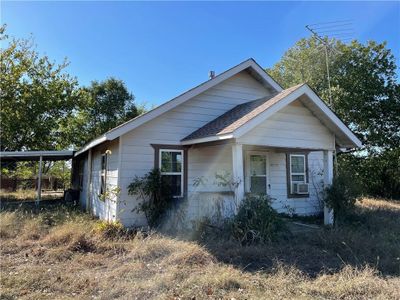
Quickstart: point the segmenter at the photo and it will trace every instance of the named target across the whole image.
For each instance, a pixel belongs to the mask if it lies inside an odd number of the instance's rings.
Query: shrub
[[[22,222],[20,216],[15,212],[2,212],[0,222],[0,238],[13,238],[17,236]]]
[[[342,221],[354,212],[356,200],[360,198],[361,194],[360,186],[357,180],[352,176],[349,173],[343,172],[339,175],[335,176],[332,184],[325,189],[325,194],[324,201],[326,205],[334,211],[334,215],[335,221]]]
[[[95,227],[94,228],[94,232],[100,235],[104,238],[113,240],[114,239],[125,238],[133,237],[135,232],[132,230],[125,228],[121,223],[117,221],[113,222],[103,221],[98,221]]]
[[[141,202],[135,209],[136,211],[144,213],[150,227],[155,227],[159,225],[165,213],[171,205],[173,199],[170,186],[167,182],[163,180],[159,169],[156,168],[151,171],[142,177],[135,176],[134,180],[128,187],[128,194],[138,196]]]
[[[364,193],[376,197],[382,197],[392,199],[400,199],[400,147],[370,152],[368,156],[362,155],[356,155],[353,153],[344,153],[338,156],[339,165],[341,170],[346,170],[353,173],[359,180]]]
[[[216,219],[208,217],[203,217],[193,222],[194,228],[192,239],[203,242],[208,242],[212,240],[216,241],[227,240],[231,239],[232,235],[232,223],[233,225],[232,219],[228,218],[222,219]]]
[[[284,223],[275,210],[271,206],[271,198],[267,195],[254,195],[250,194],[242,202],[239,207],[237,215],[232,219],[232,236],[245,245],[262,242],[263,243],[276,239],[280,232],[284,231],[285,228]]]

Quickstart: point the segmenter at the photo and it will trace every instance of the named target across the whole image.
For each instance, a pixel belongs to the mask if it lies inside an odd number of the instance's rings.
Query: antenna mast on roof
[[[312,33],[312,35],[324,45],[325,53],[326,66],[328,86],[329,100],[329,104],[332,109],[333,107],[332,94],[331,87],[331,83],[329,67],[329,54],[328,49],[341,53],[332,47],[329,43],[329,35],[336,39],[340,39],[344,41],[351,39],[351,36],[354,32],[352,28],[352,24],[351,20],[345,20],[343,21],[327,22],[308,25],[304,26]]]

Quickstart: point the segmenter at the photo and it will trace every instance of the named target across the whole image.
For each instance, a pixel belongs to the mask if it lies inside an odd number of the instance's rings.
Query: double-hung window
[[[174,197],[183,197],[183,191],[184,179],[183,175],[184,163],[184,150],[166,149],[160,149],[159,156],[159,166],[162,178],[163,181],[171,188],[171,192]]]
[[[290,192],[291,194],[295,194],[297,189],[297,184],[305,183],[307,182],[307,178],[306,174],[307,170],[306,165],[306,155],[304,154],[290,154],[289,158],[290,170],[289,176],[290,184]]]

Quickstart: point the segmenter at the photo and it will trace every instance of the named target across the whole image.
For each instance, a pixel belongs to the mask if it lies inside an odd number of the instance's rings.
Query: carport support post
[[[324,186],[325,188],[332,184],[333,180],[333,151],[331,150],[326,150],[324,151],[323,151],[324,173]],[[333,225],[334,221],[334,211],[325,205],[324,206],[324,224],[327,225]]]
[[[36,206],[38,206],[41,199],[41,191],[42,173],[42,164],[43,158],[41,155],[39,159],[38,177],[38,184],[37,195]]]

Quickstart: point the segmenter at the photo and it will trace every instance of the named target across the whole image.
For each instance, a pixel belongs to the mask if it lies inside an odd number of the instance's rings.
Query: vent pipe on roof
[[[209,71],[209,79],[213,79],[215,76],[215,71]]]

